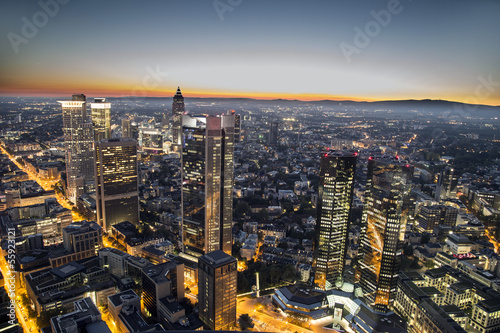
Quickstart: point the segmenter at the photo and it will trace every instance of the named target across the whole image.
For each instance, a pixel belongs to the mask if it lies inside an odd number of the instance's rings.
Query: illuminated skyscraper
[[[76,199],[87,191],[91,191],[94,187],[93,147],[94,141],[94,137],[92,123],[89,122],[86,111],[86,96],[82,94],[78,95],[74,94],[71,101],[58,101],[62,104],[63,126],[63,132],[65,137],[66,155],[67,191],[67,197],[71,202],[76,203]]]
[[[199,117],[183,115],[182,179],[182,202],[183,220],[182,233],[184,253],[196,257],[220,249],[229,254],[231,253],[232,241],[232,205],[234,142],[234,115]]]
[[[451,166],[446,166],[440,173],[438,177],[438,182],[436,187],[435,198],[438,201],[443,199],[452,198],[456,198],[457,194],[458,176],[455,170]]]
[[[356,276],[359,280],[366,303],[375,310],[384,312],[391,307],[395,297],[404,237],[408,213],[407,205],[411,188],[411,181],[413,173],[413,167],[396,157],[387,157],[385,158],[370,158],[368,165],[368,170],[364,209],[363,213],[362,238],[360,252],[362,256],[358,265]]]
[[[128,221],[134,224],[139,224],[139,212],[137,166],[137,145],[135,140],[129,139],[109,139],[96,143],[95,156],[95,167],[96,205],[97,221],[105,230],[109,230],[111,226],[117,223]]]
[[[177,91],[173,98],[172,111],[172,130],[173,144],[176,149],[180,150],[182,137],[182,116],[185,112],[184,98],[181,92],[180,87],[178,87]]]
[[[270,125],[269,135],[269,139],[268,141],[269,145],[277,145],[278,143],[278,122],[271,122]]]
[[[94,103],[91,103],[91,117],[94,128],[94,135],[95,141],[99,142],[103,139],[111,139],[110,111],[111,107],[111,103],[107,102],[105,98],[95,98]]]
[[[322,155],[319,188],[318,215],[318,221],[316,225],[315,254],[315,284],[324,290],[336,287],[342,287],[346,253],[348,243],[348,233],[353,193],[354,177],[356,166],[356,159],[357,153],[352,153],[337,151],[332,151]]]
[[[235,327],[236,321],[236,302],[237,280],[237,263],[236,259],[220,250],[218,250],[199,257],[198,264],[198,295],[199,317],[211,331],[228,330]]]

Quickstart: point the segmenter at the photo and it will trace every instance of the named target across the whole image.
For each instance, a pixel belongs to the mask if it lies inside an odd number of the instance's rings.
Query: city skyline
[[[299,2],[287,6],[281,1],[271,3],[239,1],[199,2],[187,4],[169,1],[142,3],[129,1],[118,6],[113,3],[99,4],[99,11],[94,11],[92,4],[60,1],[53,7],[26,2],[2,4],[4,16],[0,31],[6,38],[2,39],[0,55],[2,59],[0,95],[65,95],[78,91],[97,96],[171,96],[179,85],[193,97],[246,97],[262,99],[278,98],[307,100],[338,99],[342,100],[439,99],[490,105],[500,105],[498,61],[499,47],[495,41],[500,30],[496,17],[500,4],[490,1],[472,3],[445,1],[439,3],[400,1],[375,1],[353,4],[346,1],[334,4],[325,1]],[[34,17],[40,21],[30,35],[27,27]]]

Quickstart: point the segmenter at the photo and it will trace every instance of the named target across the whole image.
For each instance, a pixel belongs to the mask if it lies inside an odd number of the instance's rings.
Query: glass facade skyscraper
[[[67,197],[71,202],[76,203],[76,199],[81,195],[89,191],[93,190],[94,186],[93,148],[94,140],[93,127],[87,116],[86,107],[86,96],[82,94],[78,95],[73,95],[71,101],[58,101],[62,104],[63,127],[63,131],[65,139],[66,155]]]
[[[183,115],[182,179],[182,234],[184,253],[196,257],[220,249],[229,254],[231,253],[232,241],[232,210],[233,200],[232,195],[233,181],[234,139],[234,115],[228,115],[201,117],[194,117]]]
[[[331,151],[321,155],[321,164],[319,188],[318,215],[318,221],[316,225],[315,252],[315,285],[324,290],[342,286],[346,252],[348,244],[348,233],[353,193],[357,153],[337,151]]]
[[[96,143],[95,156],[95,162],[96,205],[97,221],[105,230],[109,230],[111,226],[117,223],[128,221],[134,224],[139,224],[138,180],[137,151],[136,141],[131,139],[108,139]]]
[[[410,194],[413,171],[413,167],[396,157],[386,157],[382,158],[370,158],[368,165],[368,170],[364,209],[363,213],[362,238],[360,251],[362,255],[357,268],[356,277],[359,281],[365,302],[374,310],[385,312],[390,308],[395,298],[404,238],[408,214],[408,202]]]
[[[184,98],[181,91],[179,86],[173,98],[172,111],[172,134],[173,140],[172,142],[175,148],[176,149],[180,149],[182,138],[182,116],[185,112]]]
[[[95,98],[94,103],[91,103],[91,117],[94,128],[94,135],[95,141],[99,142],[104,139],[111,139],[110,111],[111,107],[111,103],[107,102],[105,98]]]

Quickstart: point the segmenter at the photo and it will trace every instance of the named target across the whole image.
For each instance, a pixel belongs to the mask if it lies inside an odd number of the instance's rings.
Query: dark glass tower
[[[235,326],[236,322],[236,299],[237,277],[237,263],[236,259],[220,250],[218,250],[201,256],[198,261],[198,267],[199,273],[198,283],[199,317],[205,324],[211,330],[217,331],[222,330],[229,330]]]
[[[109,230],[111,226],[117,223],[128,221],[134,224],[139,224],[139,218],[138,183],[137,172],[137,145],[135,140],[129,139],[109,139],[96,143],[95,155],[96,191],[96,203],[97,221],[105,230]]]
[[[451,166],[446,166],[440,173],[438,177],[438,182],[436,187],[435,198],[438,201],[443,199],[452,198],[456,198],[457,192],[458,180],[458,176],[455,170]]]
[[[63,127],[63,132],[65,137],[66,155],[67,195],[68,199],[74,203],[79,196],[94,189],[93,147],[94,141],[93,127],[87,116],[86,107],[86,96],[82,94],[78,95],[74,94],[71,101],[58,101],[62,104]]]
[[[172,111],[172,129],[173,145],[177,147],[181,147],[182,133],[182,116],[185,112],[184,98],[181,92],[180,87],[178,87],[177,91],[173,98]]]
[[[185,115],[183,119],[182,178],[182,202],[183,220],[182,233],[184,253],[197,257],[204,254],[220,249],[229,254],[231,253],[232,241],[232,200],[234,145],[234,115],[199,117],[193,117]]]
[[[359,280],[365,302],[376,311],[386,312],[392,304],[395,297],[404,237],[408,213],[408,203],[411,187],[411,181],[413,174],[413,167],[397,158],[388,157],[384,158],[370,158],[368,165],[368,170],[362,230],[363,237],[360,250],[361,256],[356,275]]]
[[[270,124],[269,139],[268,141],[269,145],[277,145],[278,143],[278,122],[271,122]]]
[[[341,287],[343,283],[343,276],[345,263],[346,251],[348,244],[348,233],[353,193],[354,177],[356,166],[356,159],[357,153],[353,153],[337,151],[332,151],[321,155],[321,164],[319,188],[318,215],[318,221],[316,225],[315,254],[315,284],[322,289],[331,289],[335,286]]]

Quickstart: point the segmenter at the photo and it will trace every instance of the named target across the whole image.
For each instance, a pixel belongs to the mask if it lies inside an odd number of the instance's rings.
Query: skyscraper
[[[117,223],[128,221],[134,224],[139,224],[139,214],[137,160],[137,148],[136,141],[131,139],[109,139],[96,143],[95,158],[95,167],[96,205],[97,221],[105,230],[109,230],[111,226]]]
[[[234,145],[234,115],[228,115],[201,117],[195,117],[183,115],[182,179],[182,234],[184,253],[196,257],[220,249],[229,254],[231,253],[232,241],[232,200]]]
[[[374,310],[385,312],[393,303],[396,291],[402,252],[402,246],[406,226],[408,211],[407,205],[411,188],[411,181],[413,173],[413,167],[396,157],[387,157],[383,158],[370,158],[368,165],[368,170],[362,230],[363,237],[360,252],[362,256],[357,269],[356,276],[360,283],[365,301]]]
[[[86,111],[86,96],[82,94],[78,95],[74,94],[71,101],[58,101],[62,104],[63,126],[63,132],[65,137],[66,155],[67,191],[67,197],[71,202],[76,203],[76,199],[81,195],[88,191],[92,190],[94,185],[93,150],[94,139],[92,123],[89,122]]]
[[[277,145],[278,143],[278,122],[271,122],[270,125],[269,135],[269,139],[268,141],[269,145]]]
[[[436,187],[435,198],[438,201],[443,199],[452,198],[456,198],[457,192],[458,180],[458,176],[455,170],[451,166],[446,166],[440,173],[438,177],[438,182]]]
[[[182,116],[185,112],[184,98],[181,92],[180,87],[178,87],[177,91],[173,98],[172,111],[172,135],[173,139],[172,142],[176,150],[180,150],[181,143],[182,137]]]
[[[93,103],[91,103],[91,117],[94,128],[94,137],[97,142],[103,139],[111,139],[111,134],[110,115],[111,103],[107,102],[105,98],[95,98]]]
[[[199,317],[210,330],[229,330],[236,322],[236,299],[237,277],[237,263],[236,259],[220,250],[218,250],[199,257],[198,262],[198,283]]]
[[[339,151],[331,151],[321,155],[321,164],[319,188],[318,215],[318,222],[316,226],[315,253],[315,284],[324,290],[331,289],[335,286],[342,287],[346,253],[348,243],[348,234],[350,214],[353,195],[354,176],[356,167],[356,159],[357,153],[351,153]]]
[[[122,138],[132,138],[131,124],[131,120],[127,118],[123,118],[121,122],[122,130]]]

